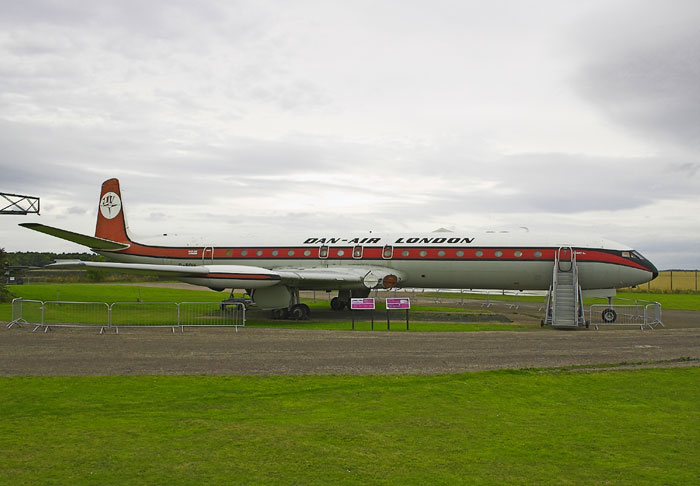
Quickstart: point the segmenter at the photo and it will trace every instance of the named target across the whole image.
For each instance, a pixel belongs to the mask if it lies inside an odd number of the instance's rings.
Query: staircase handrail
[[[553,323],[557,322],[556,319],[556,306],[555,304],[557,300],[556,296],[558,279],[559,264],[560,254],[558,249],[555,253],[553,273],[552,286],[551,296],[552,308],[551,322]]]
[[[575,320],[578,326],[580,319],[581,314],[580,301],[580,295],[578,279],[578,269],[576,259],[576,253],[575,249],[571,248],[571,257],[573,277],[573,285],[575,297]]]
[[[561,246],[555,252],[555,257],[553,273],[552,294],[552,299],[555,304],[552,309],[552,323],[556,323],[556,310],[558,274],[560,270],[559,266],[561,258],[561,252],[564,250],[568,250],[570,255],[572,278],[573,282],[572,282],[574,294],[575,313],[574,317],[577,324],[579,323],[581,314],[580,305],[580,296],[578,280],[578,270],[576,262],[576,252],[574,248],[569,246]]]

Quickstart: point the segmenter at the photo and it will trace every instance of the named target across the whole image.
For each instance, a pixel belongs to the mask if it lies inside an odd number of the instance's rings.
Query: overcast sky
[[[696,1],[563,1],[559,0],[293,1],[118,0],[112,1],[0,0],[0,191],[41,197],[42,216],[0,216],[0,246],[9,251],[79,251],[81,247],[16,226],[29,220],[93,235],[100,184],[110,177],[119,177],[132,232],[145,237],[166,233],[209,235],[235,243],[236,235],[297,233],[315,236],[371,230],[378,232],[430,231],[442,227],[466,232],[526,226],[533,232],[587,232],[630,244],[662,268],[700,268],[700,3]]]

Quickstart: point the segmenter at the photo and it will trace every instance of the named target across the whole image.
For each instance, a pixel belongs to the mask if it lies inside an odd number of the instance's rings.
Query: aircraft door
[[[392,259],[393,255],[393,247],[390,245],[386,245],[383,249],[382,254],[382,258],[385,259]]]
[[[213,263],[214,259],[214,248],[215,247],[211,246],[209,247],[205,247],[202,252],[202,263],[205,264],[209,263]]]
[[[559,255],[558,262],[559,270],[563,272],[568,272],[572,270],[572,264],[573,252],[571,248],[567,247],[563,247],[558,250]]]
[[[327,259],[329,255],[329,247],[325,245],[324,245],[320,247],[319,252],[319,258],[322,259]]]
[[[356,245],[353,249],[353,258],[356,259],[362,259],[363,253],[363,247],[359,245]]]

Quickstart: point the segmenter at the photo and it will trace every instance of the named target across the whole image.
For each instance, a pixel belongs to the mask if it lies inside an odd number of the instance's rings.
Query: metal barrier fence
[[[12,320],[7,325],[8,329],[16,325],[43,322],[43,302],[36,300],[26,300],[19,298],[17,298],[12,300]]]
[[[175,303],[155,302],[116,302],[111,305],[111,316],[110,325],[117,328],[122,327],[169,327],[173,328],[180,325],[179,314],[179,304]]]
[[[94,327],[98,326],[104,328],[109,326],[109,305],[105,303],[93,302],[76,302],[48,301],[43,303],[43,309],[42,320],[39,324],[45,327],[49,326],[54,327]]]
[[[245,305],[241,303],[223,305],[218,302],[185,302],[181,303],[121,302],[110,304],[102,302],[71,302],[26,300],[18,298],[12,301],[12,321],[7,325],[8,329],[15,325],[28,324],[35,325],[34,331],[42,327],[46,333],[51,327],[99,327],[101,333],[112,328],[117,332],[120,327],[170,327],[174,331],[179,327],[183,333],[185,327],[234,327],[237,331],[239,327],[245,327],[246,311]]]
[[[589,318],[590,324],[594,326],[596,330],[601,326],[636,326],[643,330],[646,327],[652,329],[658,326],[665,327],[661,319],[661,304],[657,302],[638,301],[633,304],[615,304],[611,305],[605,304],[595,304],[590,306],[589,313]]]
[[[179,304],[180,313],[179,316],[181,325],[186,326],[215,327],[228,326],[245,327],[245,315],[246,307],[244,303],[238,303],[222,305],[221,303],[189,302],[184,302]]]

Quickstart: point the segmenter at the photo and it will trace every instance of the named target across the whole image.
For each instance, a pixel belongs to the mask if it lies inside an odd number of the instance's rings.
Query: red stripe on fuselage
[[[128,249],[110,253],[154,258],[186,260],[205,263],[218,260],[232,260],[305,261],[455,261],[554,261],[557,248],[535,247],[442,247],[394,246],[391,258],[383,258],[384,247],[363,247],[362,258],[353,258],[353,246],[337,247],[328,247],[328,258],[319,258],[319,246],[281,247],[214,247],[212,257],[212,247],[158,247],[133,243]],[[577,262],[594,262],[615,264],[649,271],[643,264],[619,255],[613,250],[580,248],[575,250]]]

